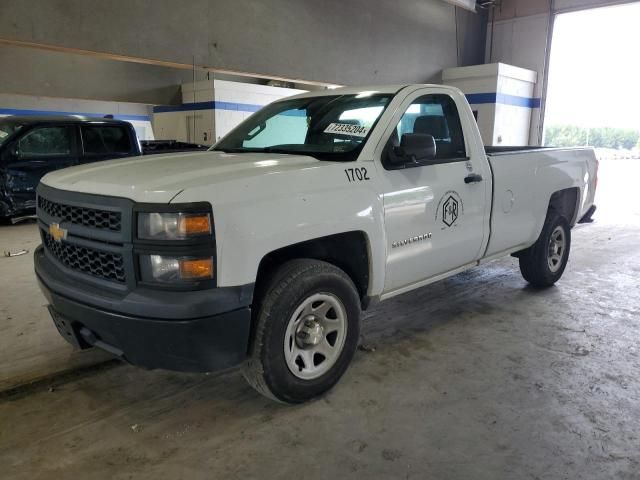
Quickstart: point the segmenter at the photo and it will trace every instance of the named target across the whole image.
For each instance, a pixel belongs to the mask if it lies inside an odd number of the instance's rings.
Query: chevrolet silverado
[[[38,187],[37,208],[42,244],[35,253],[35,270],[59,333],[77,348],[99,347],[137,366],[185,371],[213,371],[239,366],[250,384],[263,394],[285,403],[304,402],[330,389],[345,372],[358,346],[361,311],[372,305],[506,255],[517,256],[523,278],[536,287],[549,287],[561,278],[569,256],[572,226],[592,216],[598,165],[592,150],[522,147],[485,148],[466,97],[456,88],[437,85],[407,85],[329,90],[303,94],[272,103],[249,117],[208,151],[104,162],[68,168],[47,174]]]

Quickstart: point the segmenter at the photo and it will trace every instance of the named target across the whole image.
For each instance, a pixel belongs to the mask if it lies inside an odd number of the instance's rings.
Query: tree
[[[626,129],[607,127],[588,128],[588,129],[572,125],[553,125],[545,128],[545,145],[563,147],[583,146],[587,145],[602,148],[625,149],[631,149],[635,146],[640,148],[640,132],[632,129]]]

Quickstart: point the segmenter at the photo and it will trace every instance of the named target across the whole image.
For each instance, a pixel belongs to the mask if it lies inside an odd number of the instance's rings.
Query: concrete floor
[[[0,470],[3,478],[19,479],[232,478],[315,478],[578,479],[640,479],[640,350],[640,203],[632,201],[633,181],[640,173],[640,161],[603,163],[600,176],[598,223],[574,229],[571,262],[557,287],[540,292],[527,287],[518,272],[516,259],[506,258],[387,302],[368,313],[364,322],[364,343],[375,346],[375,351],[360,351],[340,384],[323,399],[298,407],[279,406],[255,394],[236,372],[215,376],[143,371],[126,365],[58,383],[54,388],[36,388],[0,398]],[[39,314],[41,297],[5,296],[1,304],[26,323]],[[8,337],[3,329],[2,350],[21,339]],[[0,259],[4,283],[9,262],[17,259]],[[24,280],[16,274],[14,284]]]
[[[33,251],[40,242],[37,226],[34,221],[28,221],[15,225],[0,225],[0,392],[7,389],[54,375],[101,362],[111,357],[100,351],[88,351],[76,352],[60,337],[47,311],[45,298],[39,290],[33,271]],[[15,252],[27,249],[28,253],[21,256],[6,258],[4,252]]]

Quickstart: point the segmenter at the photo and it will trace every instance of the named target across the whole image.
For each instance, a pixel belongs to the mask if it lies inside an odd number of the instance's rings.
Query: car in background
[[[0,118],[0,218],[12,218],[35,214],[36,188],[40,180],[46,173],[68,167],[106,160],[153,154],[206,150],[208,146],[171,140],[139,141],[133,126],[128,122],[107,117],[103,118],[94,118],[72,115],[74,116],[11,116]]]
[[[10,116],[0,119],[0,216],[5,218],[35,213],[36,201],[36,188],[41,178],[47,173],[67,167],[110,159],[140,156],[142,152],[133,126],[128,122],[106,118],[92,118],[80,116]]]

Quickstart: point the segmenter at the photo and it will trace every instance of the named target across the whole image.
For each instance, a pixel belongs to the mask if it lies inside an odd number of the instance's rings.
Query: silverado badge
[[[49,233],[56,242],[60,243],[62,240],[67,238],[67,230],[60,227],[61,226],[57,223],[52,223],[49,227],[48,232],[49,230]]]

